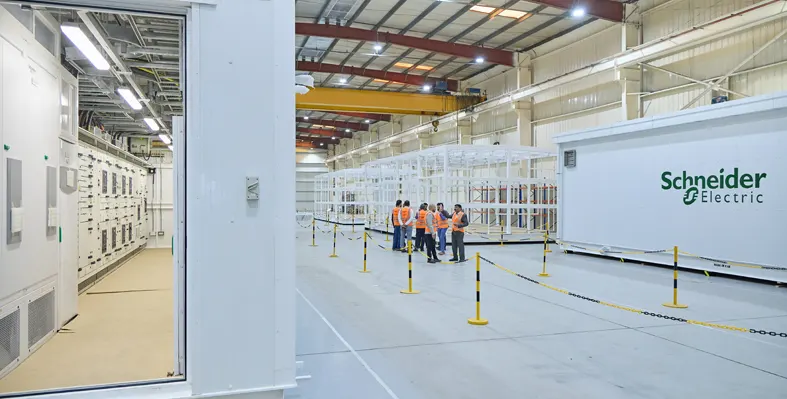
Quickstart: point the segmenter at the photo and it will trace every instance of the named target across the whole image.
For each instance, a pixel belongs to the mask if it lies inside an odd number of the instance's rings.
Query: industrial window
[[[118,186],[117,179],[117,173],[113,172],[112,175],[112,194],[117,194],[117,184]]]
[[[126,195],[126,176],[122,176],[122,195]]]
[[[108,181],[108,173],[105,169],[103,172],[102,170],[102,182],[101,184],[102,188],[102,192],[103,194],[107,194],[108,193],[107,189]]]

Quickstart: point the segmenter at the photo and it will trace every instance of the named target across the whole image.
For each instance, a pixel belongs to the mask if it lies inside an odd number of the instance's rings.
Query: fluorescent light
[[[476,57],[475,61],[477,64],[481,64],[484,63],[485,59],[484,58],[479,56],[480,57]]]
[[[309,117],[308,116],[304,116],[303,119],[305,120],[309,120]]]
[[[145,123],[150,127],[151,131],[160,131],[160,127],[154,118],[147,117],[145,118],[144,119]]]
[[[92,64],[97,70],[110,70],[110,65],[101,54],[96,47],[85,34],[80,27],[72,25],[62,25],[61,30],[80,51]]]
[[[365,123],[369,124],[371,122],[368,118],[367,120],[366,118]]]
[[[381,44],[375,44],[373,48],[377,52],[381,51],[383,47]]]
[[[472,11],[489,14],[497,9],[494,7],[492,7],[475,5],[470,8],[471,12]]]
[[[142,109],[142,105],[130,90],[126,88],[119,88],[117,91],[125,100],[132,109],[137,110]]]
[[[341,84],[345,84],[347,83],[347,79],[345,78],[340,78],[340,80],[339,80]]]
[[[527,15],[527,12],[520,11],[516,10],[506,9],[499,13],[499,16],[512,18],[514,19],[518,19]]]
[[[159,138],[166,144],[168,145],[171,144],[171,140],[168,135],[164,134],[159,134]]]
[[[172,145],[168,145],[168,147],[170,151],[174,152],[174,149]]]
[[[424,85],[423,87],[423,91],[427,92],[431,91],[431,86],[429,85]]]
[[[578,18],[584,16],[586,12],[584,8],[580,7],[577,7],[573,9],[572,8],[571,13],[572,17]]]

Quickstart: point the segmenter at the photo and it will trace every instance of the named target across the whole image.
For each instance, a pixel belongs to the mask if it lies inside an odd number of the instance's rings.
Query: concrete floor
[[[311,229],[298,228],[297,284],[298,288],[297,353],[311,379],[299,380],[299,387],[286,393],[286,398],[405,398],[409,399],[462,398],[716,398],[787,398],[787,339],[720,330],[674,322],[611,308],[558,293],[482,264],[482,317],[490,319],[487,326],[468,326],[466,319],[474,315],[475,263],[427,265],[423,256],[414,254],[414,288],[423,291],[418,295],[403,295],[398,292],[407,285],[407,256],[381,250],[370,240],[368,252],[369,275],[356,272],[362,267],[362,241],[351,241],[341,237],[337,245],[338,258],[329,258],[332,235],[317,233],[318,247],[310,247]],[[519,273],[586,296],[674,316],[743,327],[787,332],[787,288],[688,273],[680,274],[680,301],[689,305],[689,309],[668,309],[661,305],[672,297],[672,270],[555,252],[548,256],[549,278],[540,278],[542,247],[530,245],[468,247],[468,256],[480,250],[482,255]]]
[[[152,249],[141,252],[79,297],[78,307],[79,315],[17,368],[0,381],[0,394],[14,392],[159,379],[165,378],[168,372],[173,371],[174,357],[173,307],[173,271],[171,249]]]

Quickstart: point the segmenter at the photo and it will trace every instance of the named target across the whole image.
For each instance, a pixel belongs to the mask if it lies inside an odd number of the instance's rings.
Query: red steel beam
[[[331,138],[332,137],[347,138],[351,138],[353,134],[338,130],[317,129],[309,128],[301,128],[299,127],[295,130],[300,133],[310,134],[322,136]]]
[[[428,84],[434,87],[439,79],[416,75],[355,67],[304,61],[298,61],[296,64],[296,71],[315,72],[321,72],[339,74],[345,74],[371,78],[385,80],[401,84],[421,86]],[[446,80],[448,91],[459,91],[459,83],[455,80]]]
[[[571,11],[576,7],[583,7],[587,15],[615,22],[623,22],[624,18],[624,6],[622,2],[606,0],[535,0],[531,2]]]
[[[311,119],[313,118],[306,119],[300,118],[296,118],[296,123],[307,123],[317,125],[330,126],[343,129],[348,129],[360,131],[364,131],[368,130],[368,124],[364,123],[351,122],[343,121],[331,120]]]
[[[332,111],[330,112],[339,115],[358,118],[367,119],[374,121],[383,121],[390,122],[392,119],[391,115],[387,114],[368,113],[358,112],[344,112]]]
[[[441,41],[397,34],[349,27],[326,24],[304,23],[295,23],[296,34],[302,35],[324,37],[339,39],[385,43],[432,52],[446,54],[471,59],[483,57],[487,63],[509,66],[514,66],[514,54],[509,51]]]
[[[316,145],[312,142],[300,141],[296,141],[296,148],[315,148],[319,145]]]

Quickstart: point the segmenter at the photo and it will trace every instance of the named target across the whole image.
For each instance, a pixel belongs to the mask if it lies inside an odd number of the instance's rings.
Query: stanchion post
[[[547,273],[546,268],[546,258],[548,250],[548,230],[544,235],[544,246],[543,257],[542,272],[538,274],[539,276],[543,277],[547,277],[551,276]]]
[[[388,236],[389,222],[389,218],[387,215],[386,220],[386,229],[385,240],[386,242],[390,241]]]
[[[336,253],[337,232],[337,224],[334,224],[333,241],[333,251],[330,257],[334,258],[339,256]]]
[[[688,307],[688,305],[678,303],[678,246],[674,246],[674,256],[673,285],[673,301],[670,303],[664,303],[663,306],[673,308],[683,309]]]
[[[476,256],[476,317],[468,319],[468,323],[472,325],[484,325],[488,324],[488,320],[481,318],[480,313],[480,259],[481,261],[480,254],[477,251]]]
[[[500,226],[500,246],[504,246],[504,228],[501,221]]]
[[[352,233],[355,233],[355,213],[353,213],[352,216]]]
[[[312,242],[311,246],[315,247],[316,246],[316,220],[317,219],[313,218],[312,225]]]
[[[552,252],[549,246],[548,237],[549,239],[548,235],[549,231],[550,231],[548,222],[545,224],[546,228],[547,242],[546,247],[546,251],[547,253],[551,253]]]
[[[363,253],[363,270],[362,270],[358,272],[364,273],[368,273],[367,266],[367,234],[368,234],[365,230],[363,236],[364,240]]]
[[[412,241],[408,239],[407,241],[408,259],[408,289],[404,290],[399,291],[403,294],[416,294],[420,293],[420,291],[412,289]]]

